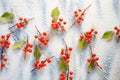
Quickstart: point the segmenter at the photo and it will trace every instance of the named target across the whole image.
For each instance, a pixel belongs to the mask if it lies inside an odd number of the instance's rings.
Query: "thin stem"
[[[29,37],[27,36],[26,44],[30,43],[29,42]],[[24,53],[23,57],[24,55],[24,60],[26,60],[26,55],[27,55],[25,51]]]
[[[31,71],[32,73],[35,69],[36,70],[35,66]],[[50,59],[51,59],[56,56],[51,56]],[[46,62],[46,60],[43,61]]]
[[[68,51],[68,47],[66,41],[63,39],[65,38],[62,39],[65,45],[66,49],[67,53]]]
[[[40,36],[41,35],[42,35],[40,31],[38,29],[36,25],[35,27],[36,29]]]

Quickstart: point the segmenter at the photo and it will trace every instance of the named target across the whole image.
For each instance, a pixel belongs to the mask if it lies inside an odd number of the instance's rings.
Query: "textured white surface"
[[[8,69],[4,68],[4,69],[0,74],[0,80],[59,80],[59,70],[57,62],[57,58],[59,57],[59,53],[61,48],[64,47],[62,40],[61,40],[63,36],[66,41],[67,41],[67,44],[73,47],[73,50],[70,65],[70,69],[74,71],[75,72],[74,79],[75,80],[120,80],[120,71],[119,73],[120,67],[120,51],[119,46],[120,46],[119,42],[118,45],[114,39],[110,42],[107,42],[101,39],[102,34],[107,30],[113,30],[114,26],[116,25],[120,25],[120,0],[0,0],[0,14],[1,14],[6,11],[11,11],[15,14],[15,18],[16,20],[19,16],[26,17],[30,17],[28,18],[34,17],[35,19],[28,25],[26,29],[23,30],[16,35],[21,36],[20,39],[25,39],[26,35],[30,35],[30,42],[33,42],[33,37],[36,32],[35,28],[34,30],[34,25],[37,25],[40,31],[50,31],[51,13],[52,9],[57,6],[58,6],[61,12],[61,17],[63,17],[68,23],[67,27],[69,27],[72,23],[72,21],[73,11],[79,8],[83,8],[82,9],[86,7],[90,4],[92,4],[92,5],[87,12],[85,17],[85,21],[81,24],[80,28],[73,28],[68,30],[66,34],[57,33],[52,37],[48,46],[44,51],[43,49],[43,54],[47,56],[56,55],[56,58],[53,59],[53,62],[46,67],[38,71],[31,73],[32,65],[34,59],[32,54],[29,54],[27,59],[25,62],[23,59],[23,52],[20,50],[12,50],[11,47],[8,51]],[[100,58],[99,62],[100,64],[103,68],[103,72],[98,71],[100,70],[95,70],[91,73],[87,73],[87,64],[86,60],[89,56],[89,48],[87,48],[83,51],[80,51],[77,46],[77,42],[80,34],[80,31],[86,31],[90,29],[91,27],[95,27],[99,32],[99,34],[96,39],[94,47],[94,51]],[[8,25],[12,25],[15,23],[10,23],[12,24],[0,24],[0,34],[4,34],[9,32],[8,27]],[[16,39],[11,38],[12,44],[14,43]]]

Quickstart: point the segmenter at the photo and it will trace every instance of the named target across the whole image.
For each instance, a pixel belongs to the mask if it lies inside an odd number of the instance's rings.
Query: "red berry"
[[[5,37],[5,35],[1,35],[1,38],[4,39]]]
[[[64,21],[63,24],[66,25],[68,23]]]
[[[119,27],[115,26],[114,29],[117,30],[118,28]]]
[[[35,35],[34,38],[38,38],[38,35]]]
[[[54,23],[56,21],[54,19],[50,22]]]
[[[99,59],[99,57],[96,57],[95,60],[98,61]]]
[[[24,18],[24,22],[27,24],[28,23],[28,19],[26,18]]]
[[[69,47],[69,51],[72,51],[74,49],[71,47]]]
[[[71,71],[68,73],[71,75],[73,75],[73,72]]]
[[[5,67],[5,64],[3,63],[0,65],[3,67]]]
[[[95,57],[97,55],[94,53],[93,52],[92,57]]]
[[[96,32],[95,30],[94,34],[98,34],[97,30]]]
[[[83,39],[85,37],[82,35],[81,34],[80,39]]]
[[[92,60],[88,58],[87,61],[88,62],[90,63],[91,61]]]
[[[7,58],[3,58],[4,62],[5,61],[9,60]]]
[[[24,27],[24,23],[20,23],[21,27]]]
[[[7,36],[5,37],[9,38],[11,35],[11,33],[5,35]]]
[[[58,20],[62,22],[64,20],[62,18],[58,18],[60,19]]]
[[[17,28],[20,29],[21,27],[22,26],[18,23],[16,23]]]
[[[21,17],[19,17],[19,20],[23,20],[23,18]]]
[[[43,32],[43,35],[46,36],[47,34],[47,32]]]

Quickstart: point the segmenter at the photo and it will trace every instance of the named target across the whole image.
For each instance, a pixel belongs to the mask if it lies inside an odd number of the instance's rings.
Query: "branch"
[[[36,25],[35,27],[36,29],[40,36],[41,35],[42,35],[40,31],[38,29]]]

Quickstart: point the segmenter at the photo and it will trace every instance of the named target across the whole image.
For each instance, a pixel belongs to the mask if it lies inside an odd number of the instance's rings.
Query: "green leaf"
[[[60,59],[59,64],[60,71],[61,70],[65,72],[67,71],[69,67],[68,66],[68,65],[65,61],[65,60]]]
[[[87,44],[85,38],[81,39],[79,39],[78,44],[78,45],[81,51],[82,50],[86,47]]]
[[[88,72],[92,71],[93,70],[95,66],[94,67],[94,62],[93,61],[89,63],[91,64],[88,65]]]
[[[5,12],[1,15],[0,19],[0,23],[1,22],[9,23],[12,22],[13,18],[14,18],[14,14],[11,12]]]
[[[34,52],[34,57],[37,59],[39,59],[41,56],[42,55],[38,45],[35,45]]]
[[[25,42],[25,40],[23,40],[15,42],[13,46],[12,47],[13,49],[17,49],[21,47],[22,47]]]
[[[59,7],[57,7],[53,9],[51,13],[51,16],[53,19],[57,19],[59,17],[60,13],[59,9],[57,8]]]
[[[113,38],[114,32],[115,31],[107,31],[103,34],[102,39],[104,39],[109,40]]]

